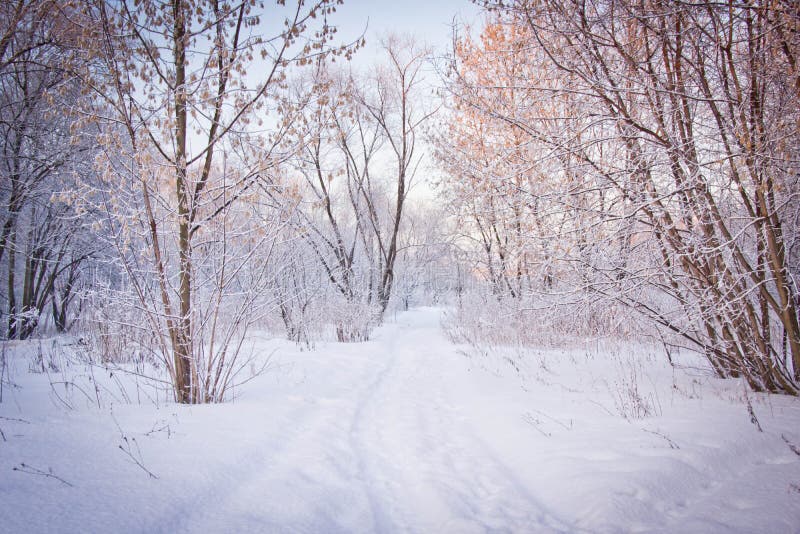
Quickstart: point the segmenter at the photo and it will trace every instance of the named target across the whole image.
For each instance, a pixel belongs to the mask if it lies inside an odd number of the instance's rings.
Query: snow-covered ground
[[[0,532],[540,532],[800,532],[800,454],[800,402],[789,397],[749,395],[760,432],[747,409],[746,394],[739,383],[710,379],[704,372],[673,370],[654,348],[607,344],[595,348],[527,353],[514,367],[499,355],[479,357],[447,341],[439,326],[441,310],[423,309],[401,314],[377,331],[372,341],[359,344],[320,344],[311,352],[277,340],[258,342],[264,355],[274,351],[271,370],[240,389],[235,403],[189,407],[150,401],[123,376],[128,400],[110,373],[78,365],[45,373],[29,373],[32,350],[9,345],[10,377],[18,387],[4,387],[0,418]]]

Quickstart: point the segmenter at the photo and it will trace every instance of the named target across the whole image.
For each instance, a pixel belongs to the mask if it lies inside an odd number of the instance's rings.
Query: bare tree
[[[320,61],[312,80],[300,80],[294,99],[304,102],[302,118],[295,126],[295,142],[303,145],[291,163],[292,173],[299,178],[301,199],[294,218],[299,237],[307,243],[327,279],[344,302],[335,321],[339,341],[366,340],[372,327],[380,322],[392,295],[406,200],[421,158],[417,142],[429,113],[416,108],[426,52],[411,41],[389,38],[385,44],[387,61],[365,75],[333,69]]]
[[[7,303],[8,323],[6,333],[10,338],[27,338],[32,334],[47,306],[56,304],[56,286],[60,297],[55,328],[65,329],[69,305],[77,290],[77,270],[91,255],[92,248],[84,237],[87,233],[78,219],[75,209],[59,197],[59,193],[72,187],[74,174],[90,175],[90,167],[81,163],[91,151],[73,127],[77,121],[70,111],[79,99],[76,81],[70,76],[65,66],[71,56],[70,39],[58,11],[47,11],[52,5],[45,3],[34,3],[5,17],[3,23],[16,25],[10,37],[0,40],[0,47],[6,56],[0,64],[0,188],[2,227],[0,234],[0,262],[5,261],[7,280],[3,294]]]
[[[787,243],[796,241],[788,214],[796,214],[797,199],[792,190],[797,176],[797,95],[796,56],[798,48],[796,8],[781,2],[694,4],[686,2],[543,2],[484,3],[508,24],[522,25],[528,33],[524,46],[541,61],[538,71],[558,84],[544,83],[537,72],[522,72],[511,85],[538,91],[550,100],[569,99],[574,103],[569,115],[550,117],[537,106],[526,116],[477,100],[469,90],[461,93],[474,109],[522,130],[543,149],[528,156],[533,168],[557,161],[566,185],[560,196],[565,207],[593,215],[569,234],[578,246],[560,258],[585,270],[580,283],[591,293],[625,304],[705,353],[720,376],[743,376],[754,389],[797,394],[800,375],[800,336],[797,313],[797,287],[787,253]]]
[[[380,278],[376,291],[381,315],[385,312],[392,294],[398,250],[398,240],[403,221],[404,205],[421,160],[418,143],[426,121],[431,117],[434,111],[426,110],[419,91],[422,81],[422,70],[429,53],[411,40],[390,36],[383,45],[387,55],[387,66],[378,69],[370,81],[364,84],[357,98],[385,137],[395,167],[391,181],[395,189],[390,202],[390,217],[387,228],[382,233],[373,200],[368,194],[363,195],[368,207],[370,224],[374,231],[380,267]],[[364,174],[365,182],[359,185],[362,192],[370,192],[370,174]]]
[[[95,105],[89,117],[97,126],[106,157],[100,162],[106,179],[104,207],[113,222],[114,243],[151,329],[156,333],[174,385],[177,402],[194,403],[221,399],[212,382],[202,378],[205,369],[223,360],[203,360],[209,345],[222,340],[221,353],[225,353],[228,336],[217,337],[197,309],[198,255],[211,228],[224,222],[233,207],[265,180],[281,156],[275,150],[291,120],[291,110],[270,107],[290,68],[329,53],[349,55],[353,47],[330,47],[334,28],[327,22],[338,1],[297,2],[289,7],[278,1],[269,17],[257,12],[252,2],[175,0],[142,2],[86,0],[73,22],[84,30],[86,61],[77,67]],[[266,19],[278,14],[284,20],[283,28],[268,36]],[[206,279],[226,290],[227,273]],[[271,114],[268,134],[261,132],[266,114]],[[224,301],[217,290],[217,307]],[[244,257],[255,257],[252,248]]]

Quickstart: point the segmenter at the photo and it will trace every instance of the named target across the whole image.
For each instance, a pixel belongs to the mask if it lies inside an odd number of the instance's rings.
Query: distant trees
[[[342,301],[335,314],[336,334],[340,341],[365,340],[386,311],[395,286],[406,209],[405,204],[421,158],[419,147],[423,127],[431,114],[420,99],[421,71],[428,53],[412,41],[390,36],[384,44],[386,61],[364,74],[337,70],[321,62],[310,79],[302,80],[294,99],[303,102],[301,116],[294,127],[295,143],[303,147],[287,162],[286,173],[296,179],[298,200],[292,220],[296,230],[315,260],[320,278],[326,280],[333,294],[328,297]]]
[[[72,113],[79,99],[79,89],[75,79],[69,73],[71,35],[52,1],[7,3],[0,11],[1,36],[0,41],[0,197],[1,201],[0,260],[5,269],[5,283],[1,292],[5,302],[5,335],[9,338],[27,339],[38,326],[41,317],[52,311],[53,324],[58,331],[65,331],[71,320],[69,310],[81,288],[81,266],[87,262],[95,248],[89,242],[85,221],[61,193],[71,190],[76,176],[92,175],[90,148],[75,129],[76,118]]]
[[[469,56],[457,48],[450,86],[458,101],[454,114],[461,125],[472,115],[502,127],[508,139],[523,133],[522,168],[531,181],[517,184],[514,172],[502,172],[498,181],[541,214],[541,199],[549,205],[547,222],[526,233],[528,243],[537,244],[550,236],[556,284],[626,305],[706,354],[719,376],[743,376],[754,389],[797,394],[800,386],[800,330],[798,326],[797,250],[798,88],[797,54],[800,49],[797,7],[788,2],[693,4],[677,0],[666,2],[541,2],[486,2],[500,28],[520,38],[499,47],[484,39],[480,51],[499,61],[509,61],[511,49],[521,49],[517,71],[491,81],[479,78]],[[472,169],[497,169],[484,159],[469,159]],[[507,145],[488,151],[491,159],[508,153]],[[525,104],[514,101],[518,92],[527,95]],[[485,226],[492,220],[478,215]]]
[[[535,143],[524,129],[505,118],[524,120],[533,105],[541,103],[539,92],[518,82],[536,76],[535,58],[527,44],[529,34],[523,25],[496,23],[487,24],[477,42],[466,36],[454,44],[458,64],[452,66],[450,90],[455,98],[448,100],[450,108],[435,136],[438,160],[451,178],[444,191],[450,208],[459,221],[460,238],[474,254],[473,260],[478,271],[486,278],[495,294],[518,298],[544,283],[549,283],[550,253],[548,239],[535,240],[534,235],[544,235],[545,201],[548,178],[546,169],[533,166],[529,158]]]

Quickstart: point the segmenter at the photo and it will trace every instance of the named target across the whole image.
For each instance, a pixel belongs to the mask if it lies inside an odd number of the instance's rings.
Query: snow
[[[399,315],[377,331],[372,341],[356,344],[320,343],[313,352],[273,338],[255,341],[260,355],[273,354],[271,370],[240,388],[236,402],[218,405],[184,406],[138,397],[129,376],[121,380],[132,402],[124,402],[118,380],[98,367],[64,364],[51,374],[28,371],[34,345],[9,345],[11,380],[19,387],[5,388],[0,417],[0,529],[8,532],[800,532],[800,458],[787,443],[800,447],[800,402],[790,397],[747,394],[739,382],[715,380],[700,368],[673,369],[655,347],[623,343],[480,356],[447,340],[440,327],[441,309],[419,309]],[[80,385],[87,394],[50,384],[62,380]],[[749,419],[748,397],[763,433]],[[516,355],[517,369],[503,360]],[[32,468],[54,476],[30,473]]]

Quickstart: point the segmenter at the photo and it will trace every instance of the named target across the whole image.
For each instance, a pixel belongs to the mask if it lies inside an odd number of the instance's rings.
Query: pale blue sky
[[[332,21],[338,28],[339,39],[349,40],[359,36],[366,26],[367,49],[362,51],[362,56],[374,56],[380,37],[388,32],[413,35],[419,40],[437,48],[439,52],[443,52],[451,41],[451,26],[454,19],[461,22],[474,23],[479,20],[480,9],[468,0],[344,0],[344,5],[338,7]]]
[[[362,34],[366,28],[366,47],[356,54],[351,64],[356,68],[363,68],[385,60],[380,43],[381,37],[393,32],[401,35],[410,34],[419,42],[432,47],[435,55],[446,53],[452,41],[452,27],[454,20],[459,26],[466,23],[479,28],[482,10],[468,0],[344,0],[344,4],[339,7],[329,22],[337,26],[339,41],[346,42],[353,40]],[[432,198],[433,194],[429,187],[428,178],[439,172],[430,167],[431,160],[425,157],[424,164],[412,187],[417,198]],[[423,84],[438,85],[438,77],[429,66],[423,68]],[[419,148],[419,154],[431,152],[424,140]],[[427,101],[434,94],[423,89],[419,94]]]

